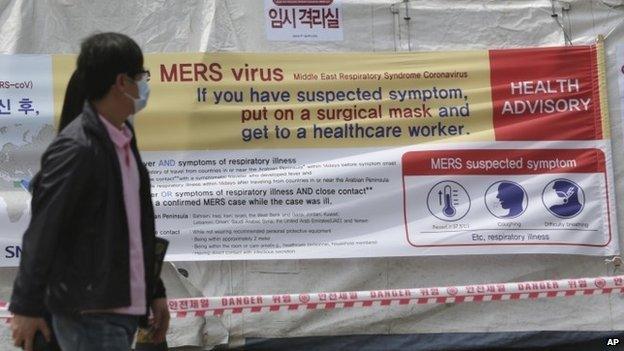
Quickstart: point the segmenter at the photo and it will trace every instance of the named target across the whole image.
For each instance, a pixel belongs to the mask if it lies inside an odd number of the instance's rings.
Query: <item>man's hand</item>
[[[38,331],[42,332],[47,342],[51,342],[51,332],[47,324],[43,318],[31,317],[15,315],[12,320],[11,325],[13,342],[14,341],[14,346],[23,348],[27,351],[32,351],[35,333]]]
[[[151,310],[152,308],[153,316],[152,325],[151,325],[153,332],[153,342],[157,344],[166,341],[166,333],[169,327],[169,323],[170,317],[168,306],[166,298],[160,298],[152,301]]]

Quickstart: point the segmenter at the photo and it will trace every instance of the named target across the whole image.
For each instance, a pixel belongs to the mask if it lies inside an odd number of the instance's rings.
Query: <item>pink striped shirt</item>
[[[145,282],[141,226],[140,185],[140,178],[137,164],[130,145],[133,135],[130,129],[124,124],[121,130],[100,115],[99,116],[106,128],[109,136],[115,147],[119,162],[123,187],[123,191],[125,207],[127,217],[129,237],[129,260],[130,286],[131,306],[113,309],[106,311],[112,313],[136,315],[142,315],[146,313]]]

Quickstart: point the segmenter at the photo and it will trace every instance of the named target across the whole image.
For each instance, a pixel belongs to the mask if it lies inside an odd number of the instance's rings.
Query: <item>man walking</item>
[[[43,155],[40,171],[33,181],[32,218],[23,238],[22,255],[9,309],[15,316],[12,323],[14,344],[31,351],[35,332],[41,332],[49,341],[51,333],[42,317],[47,309],[52,315],[53,330],[63,350],[129,350],[138,325],[146,325],[150,309],[153,315],[152,326],[156,343],[164,340],[169,320],[164,285],[155,272],[155,227],[148,172],[141,160],[133,130],[127,119],[145,107],[149,93],[149,72],[144,69],[142,52],[137,44],[127,36],[116,33],[100,33],[87,38],[82,44],[75,74],[86,98],[82,112],[62,130]],[[75,103],[71,98],[82,99],[82,93],[77,96],[66,96],[65,103]]]

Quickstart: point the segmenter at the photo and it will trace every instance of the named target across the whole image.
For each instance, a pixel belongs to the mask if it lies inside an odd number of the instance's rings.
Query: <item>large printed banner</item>
[[[458,52],[358,54],[240,54],[214,53],[146,55],[146,68],[151,69],[151,93],[148,108],[134,119],[143,158],[151,172],[158,235],[171,240],[168,260],[280,259],[437,255],[544,253],[607,255],[619,253],[617,235],[602,46],[589,46]],[[59,114],[67,81],[74,68],[75,56],[0,56],[0,200],[0,236],[3,244],[2,265],[16,265],[20,238],[29,218],[27,184],[38,167],[38,156],[54,134],[52,110]]]

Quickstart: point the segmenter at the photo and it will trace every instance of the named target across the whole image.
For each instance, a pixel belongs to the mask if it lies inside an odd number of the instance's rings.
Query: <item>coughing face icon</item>
[[[485,201],[488,211],[497,218],[506,219],[516,218],[524,213],[528,204],[528,197],[524,188],[517,183],[510,181],[500,181],[491,185],[488,188],[485,195]]]

